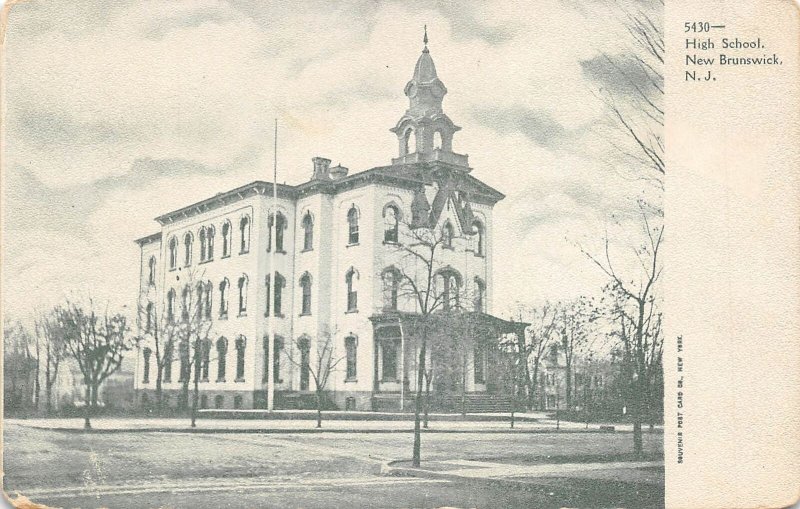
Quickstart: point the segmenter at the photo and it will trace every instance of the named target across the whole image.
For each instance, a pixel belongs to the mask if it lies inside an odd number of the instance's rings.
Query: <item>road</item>
[[[381,477],[380,466],[388,460],[409,458],[413,436],[399,433],[376,434],[342,433],[297,434],[258,434],[246,433],[208,434],[140,432],[89,434],[41,430],[18,424],[6,424],[4,431],[5,491],[11,497],[22,495],[33,501],[55,507],[98,507],[123,508],[165,507],[181,508],[254,507],[558,507],[566,505],[592,507],[602,500],[606,506],[657,507],[664,488],[616,479],[552,478],[517,488],[471,480]],[[515,434],[431,434],[423,436],[423,461],[452,459],[520,461],[570,454],[594,456],[629,450],[631,438],[629,434]],[[660,452],[662,435],[647,436],[646,447]]]

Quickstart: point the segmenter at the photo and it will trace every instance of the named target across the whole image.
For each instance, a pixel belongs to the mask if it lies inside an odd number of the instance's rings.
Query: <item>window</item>
[[[173,236],[169,242],[169,262],[170,270],[174,270],[177,266],[178,246],[178,242],[177,238]]]
[[[227,339],[221,336],[217,341],[216,347],[217,351],[217,360],[218,364],[217,371],[217,382],[224,382],[226,373],[226,363],[227,343]]]
[[[205,286],[202,281],[197,283],[196,288],[196,292],[195,314],[194,316],[197,321],[202,320],[205,316],[206,303],[205,305],[206,297]]]
[[[192,261],[193,235],[189,232],[187,232],[184,237],[184,266],[188,267],[191,265]]]
[[[246,275],[242,275],[238,280],[239,298],[239,316],[246,316],[247,304],[247,295],[248,279]]]
[[[153,256],[151,256],[148,263],[149,270],[148,281],[148,285],[155,285],[156,271],[156,258]]]
[[[188,285],[183,288],[182,293],[182,318],[184,321],[188,321],[190,316],[191,296],[191,290]]]
[[[142,383],[149,383],[150,371],[150,358],[152,353],[151,349],[147,347],[143,349],[143,378]]]
[[[218,409],[222,409],[224,406],[224,396],[222,395],[219,395],[215,396],[215,408]]]
[[[179,344],[179,358],[180,362],[179,381],[180,382],[190,381],[190,367],[189,358],[190,350],[188,341],[182,340]]]
[[[304,337],[299,340],[298,345],[301,353],[300,378],[300,391],[309,391],[310,371],[310,340],[306,337]]]
[[[175,321],[175,305],[176,293],[174,289],[170,289],[167,295],[167,320],[171,323]]]
[[[208,395],[204,394],[202,394],[200,398],[200,408],[203,409],[207,409],[208,407]]]
[[[306,212],[304,216],[301,224],[304,231],[303,251],[308,251],[313,249],[313,219],[310,212]]]
[[[244,381],[245,360],[245,356],[246,338],[240,335],[236,340],[235,345],[237,358],[236,365],[236,376],[235,381],[239,382]]]
[[[234,398],[234,409],[241,409],[242,405],[243,399],[241,395],[235,395]]]
[[[249,252],[250,240],[250,217],[246,215],[241,218],[239,223],[240,235],[240,254],[244,254]]]
[[[484,256],[484,249],[485,239],[484,241],[485,231],[483,225],[480,221],[475,221],[472,226],[474,235],[473,242],[473,250],[476,256]]]
[[[202,227],[199,232],[198,236],[200,245],[200,261],[202,262],[206,261],[207,253],[206,249],[207,245],[207,237],[206,228]]]
[[[486,285],[480,278],[476,277],[475,280],[474,311],[479,312],[484,312],[485,306],[485,297]]]
[[[148,333],[152,332],[154,319],[153,315],[154,313],[154,305],[152,302],[148,302],[146,309],[146,324],[145,331]]]
[[[484,350],[482,345],[476,345],[473,352],[474,376],[474,382],[483,384],[485,381],[485,367]]]
[[[352,245],[359,243],[359,214],[357,209],[353,205],[349,210],[347,215],[348,227],[348,244]]]
[[[385,269],[382,275],[383,282],[384,302],[384,310],[397,310],[398,304],[398,292],[401,276],[398,270],[394,267]]]
[[[222,237],[223,243],[222,250],[223,248],[222,256],[227,257],[231,255],[232,236],[231,231],[232,227],[230,221],[224,221],[222,228]]]
[[[270,215],[268,223],[269,223],[269,230],[267,251],[269,252],[272,247],[273,242],[272,241],[273,227],[274,225],[275,237],[275,241],[274,241],[276,252],[284,252],[284,233],[287,226],[287,222],[284,215],[279,212],[276,215]]]
[[[220,301],[220,318],[227,318],[228,312],[228,299],[229,289],[230,283],[226,277],[219,285]]]
[[[274,345],[274,359],[272,363],[273,381],[276,383],[281,383],[282,381],[280,377],[280,353],[283,348],[284,342],[282,336],[275,336]],[[269,355],[269,341],[268,336],[265,335],[263,339],[264,358],[263,371],[263,376],[262,381],[267,383],[270,369],[269,366],[270,353]]]
[[[207,382],[209,379],[210,351],[212,346],[210,340],[204,340],[201,345],[201,381]]]
[[[384,238],[384,242],[389,243],[397,243],[398,241],[399,218],[400,214],[398,208],[394,205],[390,204],[385,207],[384,212],[384,221],[385,225]]]
[[[354,286],[354,281],[357,277],[357,273],[353,267],[346,273],[347,299],[347,312],[353,312],[357,311],[357,292]]]
[[[394,338],[389,338],[380,343],[381,348],[382,366],[382,381],[397,381],[397,340]]]
[[[449,249],[453,249],[453,238],[454,234],[453,227],[449,220],[442,226],[441,238],[441,242],[443,247]]]
[[[301,315],[311,315],[311,289],[312,279],[309,273],[307,272],[301,276],[300,281],[300,285],[302,289],[302,294]]]
[[[346,358],[346,381],[355,381],[357,376],[357,338],[353,336],[349,336],[345,338]]]
[[[214,256],[214,246],[215,230],[214,226],[211,226],[206,229],[206,260],[208,261],[213,260]]]
[[[439,296],[439,304],[443,310],[448,311],[459,307],[459,295],[461,283],[461,279],[458,273],[451,269],[440,271],[439,276],[439,283],[441,286],[442,290]]]
[[[173,354],[173,342],[170,340],[165,343],[164,354],[163,381],[166,383],[170,383],[171,381]]]
[[[416,151],[415,135],[413,129],[410,128],[405,131],[403,138],[403,151],[402,155],[406,155],[410,153],[413,147],[413,151]]]
[[[267,298],[265,316],[269,316],[270,308],[274,305],[274,316],[278,317],[282,317],[282,292],[285,285],[285,279],[280,274],[276,272],[275,277],[276,284],[274,290],[273,301],[272,303],[270,298]],[[267,296],[269,297],[271,285],[270,276],[266,276],[265,283]]]
[[[433,148],[436,149],[441,149],[442,147],[442,136],[441,131],[438,130],[434,132],[433,143]]]
[[[211,320],[212,310],[212,303],[213,285],[211,281],[207,281],[205,287],[205,301],[204,299],[205,308],[204,313],[207,320]]]

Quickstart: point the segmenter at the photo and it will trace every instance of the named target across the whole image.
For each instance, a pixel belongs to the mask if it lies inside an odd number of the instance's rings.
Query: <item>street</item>
[[[402,433],[204,433],[129,431],[93,433],[54,431],[34,428],[21,422],[4,423],[5,492],[12,499],[20,495],[52,507],[98,507],[123,508],[162,507],[186,508],[247,507],[543,507],[578,506],[657,507],[663,504],[663,468],[640,469],[608,468],[535,478],[511,485],[468,478],[445,479],[381,476],[381,466],[392,460],[409,459],[413,435]],[[423,436],[423,462],[494,462],[519,465],[611,460],[629,452],[632,440],[629,433],[553,433],[526,434],[470,433],[427,434]],[[653,457],[661,458],[663,434],[645,435],[645,448]]]

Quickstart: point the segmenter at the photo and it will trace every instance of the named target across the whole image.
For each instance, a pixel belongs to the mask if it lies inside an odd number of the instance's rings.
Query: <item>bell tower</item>
[[[453,134],[461,128],[456,126],[444,112],[442,106],[443,99],[448,90],[438,77],[435,65],[428,48],[427,28],[425,27],[423,42],[424,46],[415,66],[412,78],[406,85],[404,91],[409,100],[409,106],[405,113],[391,131],[397,136],[399,145],[399,157],[393,159],[392,164],[404,164],[428,161],[442,161],[459,166],[467,167],[467,156],[453,153],[452,146]]]

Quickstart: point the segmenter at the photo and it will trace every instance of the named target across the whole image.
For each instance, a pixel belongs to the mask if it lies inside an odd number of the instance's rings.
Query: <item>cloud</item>
[[[478,122],[497,131],[500,135],[518,132],[539,145],[548,148],[559,148],[569,141],[571,135],[560,122],[556,121],[548,111],[540,109],[533,109],[522,106],[508,108],[494,109],[478,109],[473,114],[473,118]]]
[[[634,54],[627,53],[614,55],[602,54],[580,62],[583,73],[593,82],[614,94],[621,94],[638,98],[641,93],[649,98],[656,97],[663,94],[657,90],[663,88],[663,77],[654,73],[643,64],[637,61]]]

